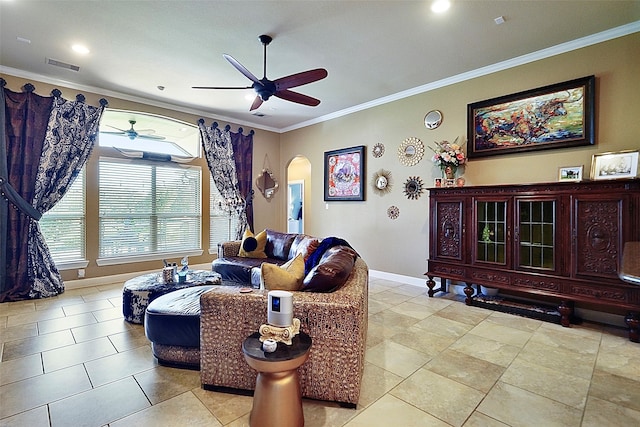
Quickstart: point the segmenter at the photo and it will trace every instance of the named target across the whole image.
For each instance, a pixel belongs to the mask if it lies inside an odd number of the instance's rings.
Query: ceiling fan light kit
[[[272,96],[296,103],[309,106],[316,106],[320,104],[320,100],[313,97],[289,90],[289,89],[307,84],[324,79],[328,74],[327,70],[320,68],[297,73],[274,80],[268,79],[266,75],[267,47],[273,39],[270,35],[260,35],[259,39],[263,46],[263,78],[259,79],[238,61],[230,55],[223,53],[223,57],[235,68],[246,77],[254,83],[250,86],[242,87],[195,86],[191,87],[195,89],[215,89],[219,90],[232,89],[247,89],[252,88],[256,92],[256,96],[250,108],[250,111],[257,109]]]

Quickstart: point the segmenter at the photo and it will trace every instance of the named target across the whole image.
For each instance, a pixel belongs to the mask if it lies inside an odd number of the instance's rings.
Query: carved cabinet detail
[[[430,240],[427,277],[430,297],[440,291],[447,291],[446,279],[465,282],[466,303],[471,305],[478,293],[479,285],[503,289],[508,295],[531,294],[559,300],[559,311],[562,315],[561,324],[569,326],[569,305],[587,303],[590,307],[611,306],[631,311],[632,318],[637,318],[640,311],[640,287],[623,282],[618,278],[625,242],[640,240],[640,180],[615,180],[611,181],[585,181],[577,183],[564,183],[446,188],[430,189]],[[436,289],[435,277],[440,278],[441,286]]]

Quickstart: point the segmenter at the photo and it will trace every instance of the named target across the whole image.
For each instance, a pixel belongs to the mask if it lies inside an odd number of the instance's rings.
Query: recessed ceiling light
[[[447,11],[450,7],[450,1],[448,0],[436,0],[432,3],[431,8],[431,10],[435,13],[443,13]]]
[[[87,47],[79,44],[76,44],[72,45],[72,50],[80,54],[88,54],[90,51]]]

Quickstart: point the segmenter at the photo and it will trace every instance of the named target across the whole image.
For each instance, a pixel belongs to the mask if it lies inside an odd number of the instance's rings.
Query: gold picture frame
[[[638,161],[640,154],[640,150],[624,150],[617,152],[610,152],[594,154],[592,158],[590,177],[593,180],[631,179],[638,177]]]

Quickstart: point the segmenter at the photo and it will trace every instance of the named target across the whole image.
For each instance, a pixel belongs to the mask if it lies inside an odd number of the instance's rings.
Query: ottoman
[[[146,337],[151,341],[153,354],[161,365],[183,367],[199,369],[200,363],[200,296],[214,286],[198,286],[174,291],[158,297],[152,301],[146,309],[144,325]]]
[[[133,278],[125,282],[123,288],[123,314],[126,321],[139,324],[143,323],[145,310],[151,301],[160,296],[176,290],[196,286],[205,285],[221,285],[221,280],[220,275],[214,272],[201,270],[196,270],[188,272],[187,281],[183,283],[164,283],[161,277],[161,273],[150,273]]]

